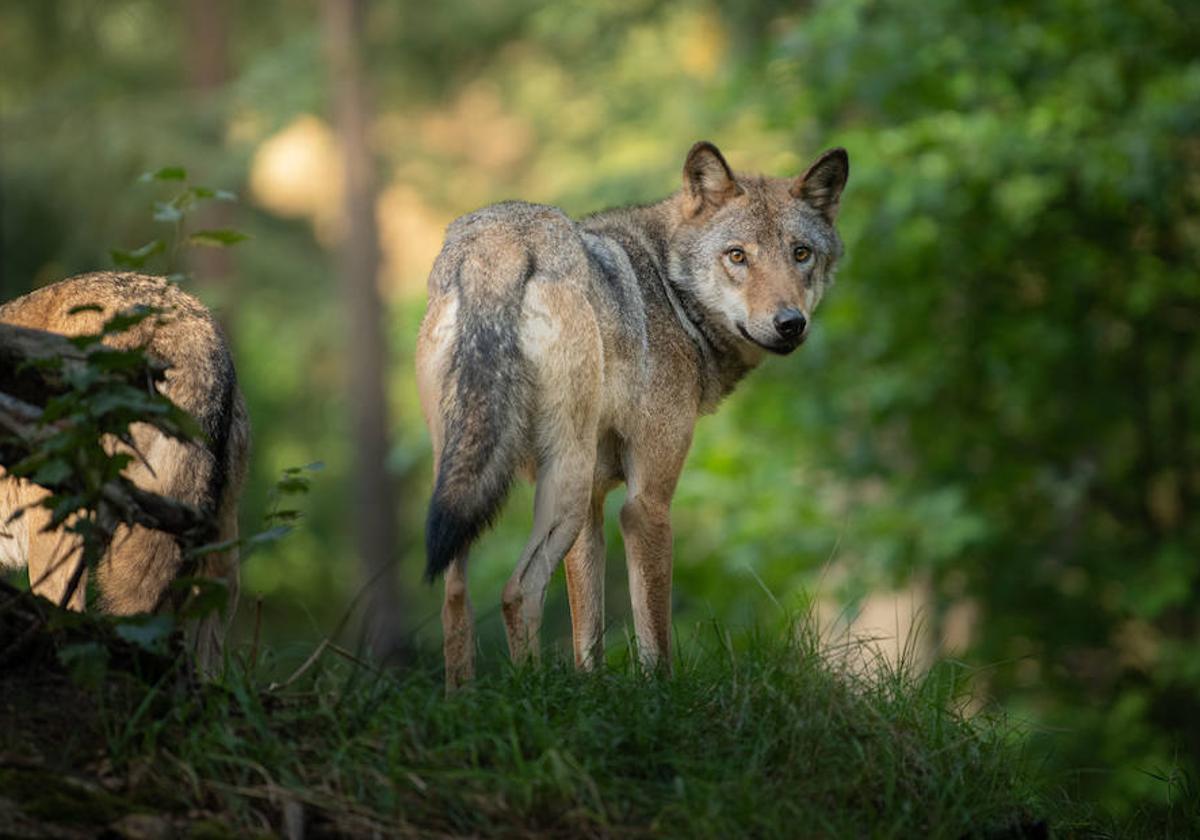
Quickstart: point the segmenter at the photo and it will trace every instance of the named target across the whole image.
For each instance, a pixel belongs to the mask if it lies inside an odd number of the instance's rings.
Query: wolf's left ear
[[[700,141],[691,148],[684,166],[684,187],[689,215],[694,216],[702,212],[706,206],[716,207],[742,192],[724,158],[715,145],[706,141]]]
[[[822,213],[831,223],[837,215],[840,196],[848,178],[849,170],[848,154],[845,149],[839,147],[824,152],[809,168],[804,174],[797,178],[790,190],[791,195]]]

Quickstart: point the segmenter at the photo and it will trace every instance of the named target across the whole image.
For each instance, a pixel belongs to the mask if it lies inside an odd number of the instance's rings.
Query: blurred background
[[[1028,2],[648,2],[373,2],[357,23],[342,0],[37,0],[0,0],[0,300],[78,272],[113,267],[111,252],[173,234],[152,213],[176,185],[137,181],[143,171],[186,166],[191,183],[237,192],[240,201],[203,207],[187,224],[250,234],[237,248],[155,256],[147,269],[189,271],[188,288],[214,307],[229,332],[254,423],[255,448],[242,528],[258,529],[281,469],[320,460],[299,530],[247,560],[237,639],[248,640],[260,597],[263,634],[276,645],[306,650],[331,631],[366,576],[382,575],[373,604],[379,642],[437,647],[439,590],[422,585],[422,525],[432,470],[411,367],[427,272],[451,218],[505,197],[557,204],[574,214],[659,198],[677,187],[685,152],[696,139],[716,141],[735,168],[791,176],[829,145],[847,146],[853,166],[840,221],[848,253],[802,353],[766,362],[715,415],[701,421],[675,503],[677,633],[683,641],[706,621],[779,629],[788,612],[813,608],[832,638],[853,631],[923,663],[950,656],[970,668],[973,704],[1008,714],[1061,786],[1121,814],[1164,800],[1189,773],[1196,791],[1200,720],[1200,4],[1163,0]],[[498,599],[530,526],[530,493],[521,489],[473,556],[472,581],[485,659],[503,661]],[[629,618],[620,535],[609,515],[609,645],[623,647]],[[552,587],[544,643],[570,648],[562,583]]]

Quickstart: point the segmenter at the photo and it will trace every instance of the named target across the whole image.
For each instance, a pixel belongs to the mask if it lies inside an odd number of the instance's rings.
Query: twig
[[[268,685],[267,691],[272,692],[287,688],[294,683],[314,665],[325,651],[331,644],[330,639],[325,639],[318,645],[302,665],[286,680],[282,683],[272,683]]]

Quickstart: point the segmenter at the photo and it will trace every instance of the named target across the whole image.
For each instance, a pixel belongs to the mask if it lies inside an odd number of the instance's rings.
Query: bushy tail
[[[485,266],[472,259],[464,259],[457,278],[458,300],[457,333],[441,405],[444,441],[437,468],[437,478],[426,522],[426,578],[432,582],[492,524],[507,497],[525,441],[529,376],[520,348],[519,325],[525,285],[533,272],[532,261],[526,256],[524,266],[501,262]]]

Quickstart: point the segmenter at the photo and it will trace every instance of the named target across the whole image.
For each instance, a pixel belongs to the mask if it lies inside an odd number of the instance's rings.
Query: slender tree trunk
[[[182,17],[185,73],[200,132],[207,143],[218,149],[223,142],[225,123],[220,98],[230,77],[228,52],[229,38],[229,0],[185,0]],[[191,248],[186,257],[190,270],[201,283],[219,287],[222,321],[229,331],[228,317],[234,311],[230,281],[233,275],[232,254],[230,248]],[[197,229],[229,228],[233,222],[233,208],[225,202],[207,203],[199,208],[193,221]]]
[[[345,229],[341,255],[341,269],[349,326],[349,381],[354,422],[355,460],[354,522],[362,578],[367,587],[364,618],[367,643],[378,660],[395,662],[403,658],[406,647],[402,632],[402,608],[393,560],[396,549],[396,504],[393,481],[386,468],[389,444],[385,383],[387,351],[382,320],[383,305],[377,282],[380,259],[376,218],[373,164],[367,138],[369,116],[365,78],[361,68],[363,5],[359,0],[321,0],[337,132],[340,142],[343,168]]]

